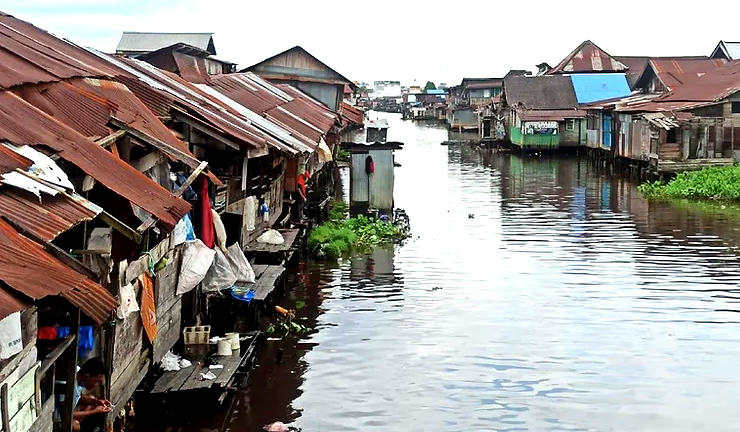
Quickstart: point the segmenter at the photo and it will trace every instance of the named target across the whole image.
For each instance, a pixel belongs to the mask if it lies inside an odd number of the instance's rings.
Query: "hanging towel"
[[[154,289],[151,277],[146,272],[139,277],[142,288],[141,297],[141,314],[142,322],[145,332],[150,343],[153,343],[157,336],[158,330],[156,314],[156,308],[154,296]]]
[[[211,210],[210,198],[208,191],[208,181],[205,176],[200,176],[198,180],[198,199],[196,203],[195,210],[198,214],[198,219],[197,236],[206,246],[212,249],[215,247],[215,236],[213,216]]]
[[[250,196],[246,199],[245,206],[245,227],[247,231],[254,231],[256,228],[256,220],[259,203],[255,196]]]

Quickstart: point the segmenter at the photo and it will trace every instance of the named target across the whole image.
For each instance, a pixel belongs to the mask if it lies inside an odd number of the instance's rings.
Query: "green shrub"
[[[316,227],[310,232],[308,240],[308,247],[311,254],[317,257],[335,259],[346,254],[353,249],[366,249],[379,243],[394,240],[401,240],[408,237],[407,233],[394,224],[363,216],[348,218],[347,213],[348,209],[346,203],[334,201],[330,203],[330,215],[328,221]]]
[[[729,166],[727,167],[715,167],[705,168],[699,171],[687,172],[682,173],[667,183],[659,182],[648,182],[640,185],[639,191],[648,197],[687,198],[702,198],[728,200],[740,200],[740,166]]]

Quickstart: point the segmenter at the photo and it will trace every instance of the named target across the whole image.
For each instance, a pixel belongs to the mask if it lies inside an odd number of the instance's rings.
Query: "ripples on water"
[[[304,431],[721,431],[740,430],[739,354],[737,233],[740,225],[728,216],[642,200],[633,184],[598,174],[586,161],[488,154],[466,147],[442,147],[448,131],[436,125],[420,126],[392,117],[389,138],[407,143],[397,154],[396,202],[409,213],[415,238],[404,246],[347,260],[337,265],[304,266],[294,297],[308,299],[308,306],[300,312],[315,330],[301,342],[270,342],[229,426],[233,430],[250,430],[279,418]],[[279,346],[287,349],[282,365],[271,362]]]

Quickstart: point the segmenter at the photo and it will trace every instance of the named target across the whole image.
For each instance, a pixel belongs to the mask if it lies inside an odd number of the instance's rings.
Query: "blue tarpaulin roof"
[[[576,74],[570,76],[578,103],[583,104],[624,97],[630,95],[631,91],[625,74]]]

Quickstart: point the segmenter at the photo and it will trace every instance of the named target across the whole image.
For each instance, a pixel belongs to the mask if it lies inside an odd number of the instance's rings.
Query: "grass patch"
[[[740,200],[740,166],[734,166],[705,168],[699,171],[685,172],[680,174],[669,182],[648,182],[639,186],[639,191],[645,196],[651,198],[669,198],[712,199],[734,201]]]
[[[330,203],[329,220],[313,229],[309,235],[307,243],[310,253],[316,258],[336,259],[354,250],[361,250],[370,248],[380,243],[408,238],[409,233],[395,224],[363,216],[348,218],[348,206],[342,202],[334,201]]]

